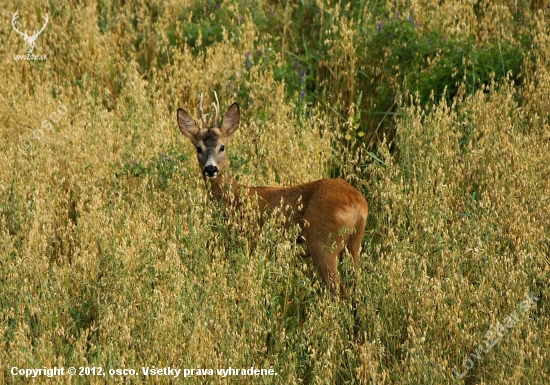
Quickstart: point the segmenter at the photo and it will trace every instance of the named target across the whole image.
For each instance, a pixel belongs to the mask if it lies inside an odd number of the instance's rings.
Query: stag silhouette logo
[[[32,54],[35,47],[35,43],[38,37],[44,30],[47,24],[48,24],[49,18],[47,14],[45,14],[44,19],[44,24],[40,30],[34,30],[34,32],[30,37],[27,33],[27,31],[21,32],[19,28],[20,26],[18,21],[19,15],[18,16],[19,11],[16,11],[12,18],[12,24],[11,22],[13,28],[18,34],[22,36],[24,40],[27,45],[27,54]]]

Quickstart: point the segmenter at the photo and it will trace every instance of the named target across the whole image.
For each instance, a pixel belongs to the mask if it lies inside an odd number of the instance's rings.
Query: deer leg
[[[348,299],[348,294],[346,289],[342,283],[338,271],[338,255],[343,251],[343,246],[336,244],[330,245],[326,242],[320,243],[315,243],[311,242],[308,244],[309,254],[311,255],[313,262],[323,281],[329,289],[332,295],[337,295],[337,288],[339,288],[340,296],[344,299]]]
[[[366,215],[359,218],[354,232],[350,234],[346,242],[348,251],[349,251],[353,259],[354,264],[353,281],[352,293],[355,293],[359,268],[359,260],[361,245],[363,238],[367,219]]]
[[[359,264],[359,257],[361,245],[363,239],[366,222],[366,218],[360,218],[354,232],[350,235],[347,241],[347,247],[349,251],[353,258],[355,267],[357,268]]]

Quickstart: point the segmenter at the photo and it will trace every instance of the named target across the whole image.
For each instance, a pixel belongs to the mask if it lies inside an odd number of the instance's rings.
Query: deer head
[[[177,112],[178,123],[181,133],[189,139],[196,148],[200,168],[202,172],[203,178],[214,179],[218,177],[224,169],[228,167],[229,161],[226,152],[226,148],[230,136],[237,130],[240,119],[240,111],[237,103],[232,104],[223,116],[221,124],[218,128],[217,124],[219,111],[219,103],[216,92],[215,94],[216,103],[214,105],[215,114],[211,126],[208,126],[203,114],[203,100],[201,93],[200,98],[199,111],[201,122],[201,128],[198,127],[194,119],[184,110],[179,108]]]
[[[24,40],[27,45],[27,51],[29,54],[33,52],[35,46],[35,42],[38,37],[44,30],[49,20],[47,13],[44,17],[45,21],[42,27],[39,31],[35,30],[32,36],[27,36],[27,31],[21,32],[18,27],[19,27],[19,22],[18,24],[17,20],[19,18],[18,11],[13,15],[11,24],[14,30],[23,37]]]

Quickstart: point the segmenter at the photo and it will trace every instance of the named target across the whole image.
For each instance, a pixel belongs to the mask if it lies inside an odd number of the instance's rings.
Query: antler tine
[[[200,93],[200,98],[199,111],[202,127],[202,128],[206,128],[206,122],[203,115],[203,95],[204,94]]]
[[[43,32],[47,24],[48,24],[49,18],[48,14],[45,14],[44,20],[45,18],[45,24],[44,22],[43,26],[40,31],[34,33],[36,34],[33,34],[37,36],[42,32]]]
[[[13,16],[12,19],[12,26],[15,31],[19,34],[26,37],[26,31],[25,29],[25,33],[21,32],[16,25],[16,22],[19,17],[18,12],[20,11],[16,11]]]
[[[215,115],[213,121],[213,127],[216,128],[219,114],[219,102],[216,91],[214,91],[214,94],[216,102],[215,105],[213,102],[213,106],[215,110]]]

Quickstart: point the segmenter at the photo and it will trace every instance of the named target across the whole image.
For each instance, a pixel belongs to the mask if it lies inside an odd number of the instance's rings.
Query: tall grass
[[[138,376],[61,376],[37,380],[52,383],[154,382],[141,374],[141,366],[213,369],[214,375],[186,377],[188,383],[250,382],[250,377],[220,378],[216,368],[273,368],[278,376],[253,377],[257,383],[419,383],[455,383],[546,384],[550,376],[549,274],[550,232],[550,56],[548,11],[544,2],[334,1],[273,2],[233,1],[101,1],[40,2],[18,1],[0,7],[2,40],[0,174],[0,383],[26,383],[11,368],[95,367],[138,370]],[[371,209],[353,301],[345,302],[330,297],[291,233],[282,232],[272,217],[262,229],[209,200],[192,149],[177,130],[175,112],[178,106],[194,112],[202,91],[210,102],[215,90],[224,109],[236,100],[242,107],[241,126],[228,147],[233,175],[245,185],[291,185],[333,175],[345,178],[365,195]],[[22,30],[33,31],[47,12],[51,21],[36,42],[35,55],[46,54],[46,61],[13,60],[27,48],[8,22],[19,9]],[[517,309],[528,293],[538,298],[491,348],[479,353],[488,333]],[[343,263],[344,279],[352,280],[350,259]]]

